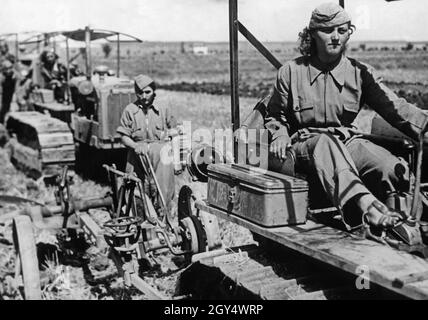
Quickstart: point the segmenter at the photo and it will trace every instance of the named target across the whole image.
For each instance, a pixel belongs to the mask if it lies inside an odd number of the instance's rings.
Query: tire
[[[192,253],[199,253],[207,251],[207,236],[204,229],[203,225],[197,216],[197,211],[195,208],[195,203],[192,189],[188,186],[184,185],[181,189],[179,193],[178,204],[178,218],[180,222],[183,220],[188,220],[187,227],[189,228],[190,223],[190,230],[192,234],[192,243],[197,240],[197,243],[191,245]]]
[[[183,228],[189,232],[191,238],[190,241],[186,240],[182,242],[182,250],[186,251],[190,251],[194,254],[200,253],[206,251],[206,239],[202,224],[195,216],[190,216],[180,220],[180,224]]]
[[[196,230],[198,245],[198,253],[205,252],[206,250],[206,238],[205,231],[202,224],[199,219],[195,216],[190,216],[191,219]]]
[[[193,192],[191,188],[189,186],[185,185],[180,190],[178,200],[178,219],[181,220],[185,218],[193,215]]]
[[[41,291],[39,266],[33,229],[33,226],[31,220],[28,216],[20,216],[13,219],[13,236],[16,255],[16,263],[21,267],[16,269],[17,272],[16,277],[19,273],[22,275],[24,291],[24,298],[27,300],[41,300]]]

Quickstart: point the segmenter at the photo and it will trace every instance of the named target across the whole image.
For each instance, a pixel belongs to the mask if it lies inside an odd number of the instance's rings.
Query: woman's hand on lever
[[[149,151],[149,147],[148,143],[144,142],[137,142],[134,148],[135,153],[138,155],[148,154],[146,153]]]

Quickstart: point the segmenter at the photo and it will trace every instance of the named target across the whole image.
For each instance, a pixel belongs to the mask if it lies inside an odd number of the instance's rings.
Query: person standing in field
[[[16,60],[16,57],[12,54],[9,51],[9,47],[5,40],[0,40],[0,64],[4,62],[3,61],[7,60],[11,62],[13,64],[15,64]]]
[[[1,84],[0,88],[1,100],[0,119],[0,123],[4,122],[5,115],[9,112],[12,99],[14,93],[17,86],[18,73],[14,71],[14,66],[16,59],[14,55],[9,52],[9,46],[5,40],[0,40],[0,63],[1,71],[0,80]]]
[[[385,149],[354,133],[352,124],[362,106],[366,104],[378,113],[390,124],[412,138],[417,139],[428,123],[428,116],[422,110],[400,98],[384,85],[374,69],[369,65],[345,56],[347,44],[355,29],[347,12],[340,6],[334,3],[326,3],[317,7],[312,13],[309,24],[299,35],[301,57],[288,62],[279,69],[272,97],[268,103],[265,125],[272,135],[270,150],[273,160],[271,169],[281,172],[283,163],[290,154],[294,156],[296,170],[306,173],[308,177],[314,177],[313,182],[321,187],[333,205],[340,209],[345,224],[348,229],[360,226],[363,222],[373,227],[383,229],[395,227],[405,217],[384,205],[385,201],[404,185],[408,185],[408,164]],[[355,214],[356,208],[362,215]]]
[[[156,86],[154,80],[145,75],[140,75],[135,78],[135,92],[138,100],[126,106],[120,120],[120,125],[117,130],[121,137],[122,143],[128,148],[126,172],[130,173],[134,171],[138,178],[143,179],[147,176],[142,167],[139,156],[146,154],[150,160],[154,170],[168,208],[175,192],[174,177],[174,167],[173,163],[170,159],[171,147],[168,137],[168,130],[174,128],[177,124],[175,119],[167,108],[160,108],[154,104],[156,93]],[[154,202],[155,209],[159,209],[159,201],[153,181],[147,181],[145,192],[150,196]]]
[[[11,61],[6,59],[1,63],[0,86],[1,103],[0,114],[0,123],[3,124],[5,119],[6,114],[10,111],[12,100],[17,87],[18,87],[20,79],[18,72],[14,70],[14,66]]]

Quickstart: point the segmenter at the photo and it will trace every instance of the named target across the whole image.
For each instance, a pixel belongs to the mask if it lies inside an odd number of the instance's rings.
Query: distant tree
[[[112,48],[109,43],[106,43],[102,45],[102,49],[106,59],[107,58],[108,58],[112,50]]]
[[[365,51],[366,49],[366,44],[363,43],[359,45],[360,50]]]
[[[413,50],[414,46],[414,44],[410,42],[408,43],[407,44],[405,48],[404,46],[404,50],[406,51],[409,51]]]

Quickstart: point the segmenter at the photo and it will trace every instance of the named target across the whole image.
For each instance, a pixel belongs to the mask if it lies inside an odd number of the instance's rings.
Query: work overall
[[[50,68],[45,67],[47,66],[41,65],[41,74],[43,78],[44,82],[42,87],[48,89],[52,89],[54,93],[54,100],[61,102],[64,100],[66,87],[65,87],[64,83],[66,79],[66,75],[67,71],[63,65],[58,63],[54,63],[54,65]],[[57,79],[57,83],[53,84],[52,82]]]
[[[289,62],[280,69],[274,91],[267,108],[266,128],[271,132],[273,141],[284,135],[293,137],[291,152],[294,158],[296,171],[305,173],[311,185],[312,190],[321,188],[331,203],[342,211],[352,198],[371,193],[383,202],[389,194],[409,184],[407,164],[401,159],[393,155],[388,150],[346,130],[354,128],[353,122],[362,106],[366,104],[382,116],[389,123],[409,136],[416,139],[420,131],[427,124],[427,115],[416,107],[397,97],[392,91],[385,87],[370,67],[344,56],[332,70],[322,70],[316,58],[302,57]],[[349,229],[361,225],[361,215],[343,215],[345,226]],[[281,162],[274,160],[269,163],[272,170],[284,171]]]
[[[172,151],[171,142],[164,140],[166,130],[175,126],[175,120],[168,113],[168,111],[152,106],[148,108],[145,112],[142,106],[138,105],[136,102],[127,106],[124,111],[121,118],[120,125],[117,130],[118,133],[128,136],[137,143],[142,142],[148,143],[148,150],[147,155],[151,163],[167,206],[169,206],[171,201],[174,197],[175,190],[174,167],[172,159]],[[147,174],[144,170],[139,157],[134,150],[128,149],[126,171],[128,173],[134,172],[142,180],[146,178]],[[153,180],[145,181],[145,191],[154,201],[155,209],[159,203],[156,203],[159,199],[156,196],[156,186]]]
[[[0,115],[0,123],[4,124],[5,116],[10,110],[11,105],[17,84],[19,80],[17,73],[14,71],[13,75],[6,76],[3,74],[0,75],[0,94],[1,98]]]

